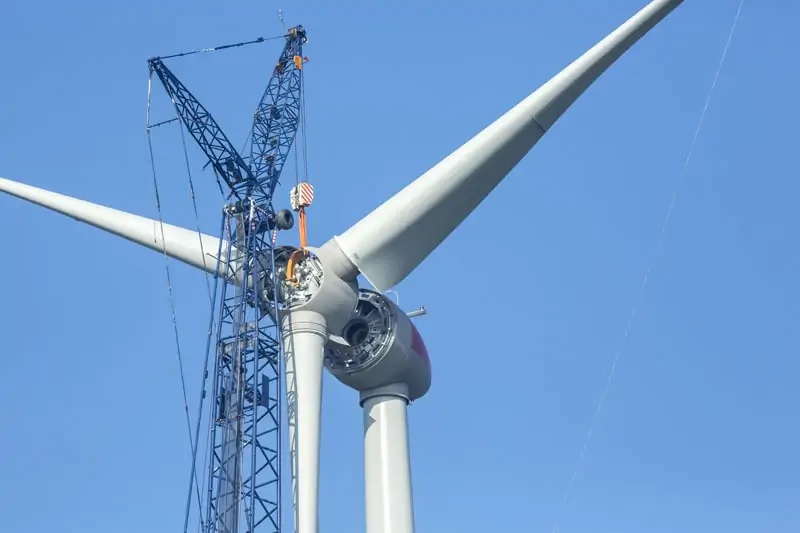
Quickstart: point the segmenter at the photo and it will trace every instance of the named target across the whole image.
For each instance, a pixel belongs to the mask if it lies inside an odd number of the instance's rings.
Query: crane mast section
[[[253,177],[260,185],[259,190],[264,192],[270,199],[276,187],[299,126],[301,111],[302,70],[305,59],[302,53],[303,44],[307,41],[306,32],[302,26],[295,26],[288,31],[284,48],[274,68],[266,89],[256,109],[251,132],[251,143],[250,160]]]
[[[205,520],[201,528],[202,533],[281,533],[281,414],[282,392],[280,377],[280,331],[271,314],[262,312],[265,307],[258,290],[241,283],[234,283],[235,279],[251,279],[260,275],[274,278],[273,269],[263,261],[251,261],[260,254],[270,257],[273,253],[268,232],[252,231],[251,212],[226,209],[224,216],[224,237],[228,244],[224,257],[237,268],[227,276],[219,294],[222,302],[218,319],[209,455]]]

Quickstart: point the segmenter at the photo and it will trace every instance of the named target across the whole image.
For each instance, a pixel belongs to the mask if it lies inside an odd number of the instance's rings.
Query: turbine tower
[[[284,343],[288,393],[295,395],[289,413],[295,487],[295,529],[301,533],[318,533],[319,440],[322,368],[326,368],[341,382],[359,391],[364,423],[367,533],[412,533],[414,528],[406,405],[424,395],[431,385],[431,365],[425,345],[410,318],[382,293],[407,277],[488,195],[588,87],[629,48],[672,11],[683,0],[654,0],[622,25],[489,126],[340,235],[316,247],[281,247],[275,250],[274,263],[258,260],[251,265],[242,265],[240,256],[231,253],[223,260],[209,260],[202,251],[227,247],[220,239],[167,225],[162,240],[152,238],[157,222],[0,178],[1,190],[124,237],[219,276],[228,271],[246,273],[224,279],[238,291],[255,295],[257,302],[268,302],[259,309],[280,321]],[[240,227],[251,227],[253,209],[239,211]],[[361,273],[376,290],[360,288],[357,279]]]

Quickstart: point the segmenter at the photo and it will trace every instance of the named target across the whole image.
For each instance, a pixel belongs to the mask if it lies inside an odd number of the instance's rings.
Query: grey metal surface
[[[386,296],[371,290],[360,289],[358,303],[350,320],[338,335],[332,335],[326,346],[325,366],[342,383],[359,391],[365,391],[401,382],[406,386],[409,399],[413,401],[427,393],[431,384],[431,365],[423,340],[408,316]]]
[[[403,384],[395,384],[361,393],[360,398],[363,408],[364,438],[365,498],[366,533],[414,533],[414,516],[407,415],[407,390]]]
[[[300,310],[288,313],[282,320],[287,391],[287,405],[295,529],[296,533],[317,533],[319,529],[319,470],[322,380],[324,347],[327,337],[325,318],[318,313]]]

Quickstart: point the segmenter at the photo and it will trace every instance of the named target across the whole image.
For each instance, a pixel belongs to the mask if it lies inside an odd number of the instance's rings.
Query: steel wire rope
[[[302,144],[302,153],[304,181],[309,180],[308,169],[307,140],[308,139],[306,115],[307,111],[305,95],[305,80],[304,69],[300,69],[300,108],[301,130],[300,136]]]
[[[297,149],[294,150],[295,168],[295,185],[299,185],[300,181],[300,165],[298,151]]]
[[[267,38],[261,37],[247,41],[213,47],[202,48],[186,52],[179,53],[163,56],[157,56],[156,59],[166,59],[189,56],[201,53],[211,52],[254,44],[256,44],[286,37],[285,33],[284,35],[273,36]]]
[[[213,332],[219,328],[215,326],[216,301],[212,297],[203,367],[200,382],[200,397],[197,412],[194,437],[195,446],[192,454],[190,480],[184,519],[184,533],[188,533],[188,524],[190,513],[192,493],[192,485],[196,486],[199,512],[198,531],[202,529],[203,520],[201,494],[205,492],[207,479],[204,475],[202,487],[196,478],[197,465],[197,454],[199,447],[199,434],[202,418],[208,372]],[[204,451],[205,458],[202,471],[206,471],[208,467],[208,451],[210,446],[211,428],[208,429]],[[222,260],[223,250],[223,239],[219,238],[217,255],[218,263]],[[220,277],[217,273],[214,277],[212,294],[217,295]],[[219,235],[225,235],[227,217],[223,217]],[[209,412],[209,420],[213,425],[213,416]],[[226,257],[225,264],[226,271],[229,263]],[[216,271],[219,272],[219,265]]]
[[[650,278],[665,243],[666,235],[681,188],[685,180],[688,168],[702,128],[736,29],[745,0],[741,0],[730,28],[725,44],[703,107],[681,168],[664,218],[661,225],[635,300],[617,349],[614,354],[605,382],[600,394],[579,454],[576,465],[567,485],[561,505],[553,524],[552,533],[556,533],[562,517],[569,503],[574,484],[584,463],[589,444],[598,422],[603,407],[614,379],[618,365],[624,352],[632,327],[636,320],[645,298]]]
[[[152,141],[150,122],[152,76],[153,72],[151,68],[148,78],[148,87],[146,121],[146,130],[149,153],[159,225],[162,242],[162,250],[165,262],[165,269],[169,300],[173,326],[184,406],[186,418],[190,447],[193,457],[196,453],[196,448],[192,434],[188,403],[188,397],[186,389],[186,382],[177,321],[174,294],[169,265],[169,259],[166,249],[166,242],[160,197]],[[199,484],[195,476],[194,482],[198,489],[198,505],[200,510],[199,501]]]
[[[177,107],[173,99],[173,103],[178,121],[185,164],[188,176],[190,195],[192,203],[196,229],[202,257],[204,270],[204,275],[209,299],[209,303],[213,306],[213,297],[206,260],[206,253],[204,248],[197,207],[195,190],[193,182],[193,178],[189,159],[184,130],[183,122],[179,120],[179,115]]]

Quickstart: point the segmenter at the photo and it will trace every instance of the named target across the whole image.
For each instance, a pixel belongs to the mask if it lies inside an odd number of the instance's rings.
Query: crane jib
[[[296,135],[300,123],[301,109],[302,67],[306,59],[302,53],[302,47],[307,39],[305,29],[301,26],[296,26],[287,32],[285,45],[273,69],[271,77],[254,113],[250,136],[251,141],[249,157],[246,161],[238,152],[210,113],[166,65],[161,57],[148,60],[150,70],[155,73],[171,99],[182,123],[205,155],[216,173],[227,185],[231,194],[240,199],[251,196],[256,203],[270,202]],[[264,42],[261,38],[250,43]]]
[[[302,79],[306,33],[302,26],[295,26],[285,36],[285,44],[254,113],[250,135],[250,149],[247,159],[238,152],[210,113],[164,63],[163,58],[149,59],[150,73],[155,73],[171,99],[179,119],[203,152],[218,178],[227,185],[228,203],[223,211],[221,241],[227,244],[221,251],[226,264],[231,265],[216,292],[216,342],[207,346],[215,355],[210,385],[212,392],[208,415],[212,421],[206,461],[205,502],[196,503],[202,531],[251,532],[281,532],[281,406],[283,393],[280,380],[282,343],[273,302],[258,289],[259,285],[276,286],[273,238],[267,230],[287,229],[290,224],[273,210],[272,197],[302,121]],[[184,529],[187,529],[194,496],[200,498],[195,475],[198,451],[195,446]],[[195,444],[199,433],[204,392],[195,432]],[[239,44],[202,51],[221,49],[248,43]]]

